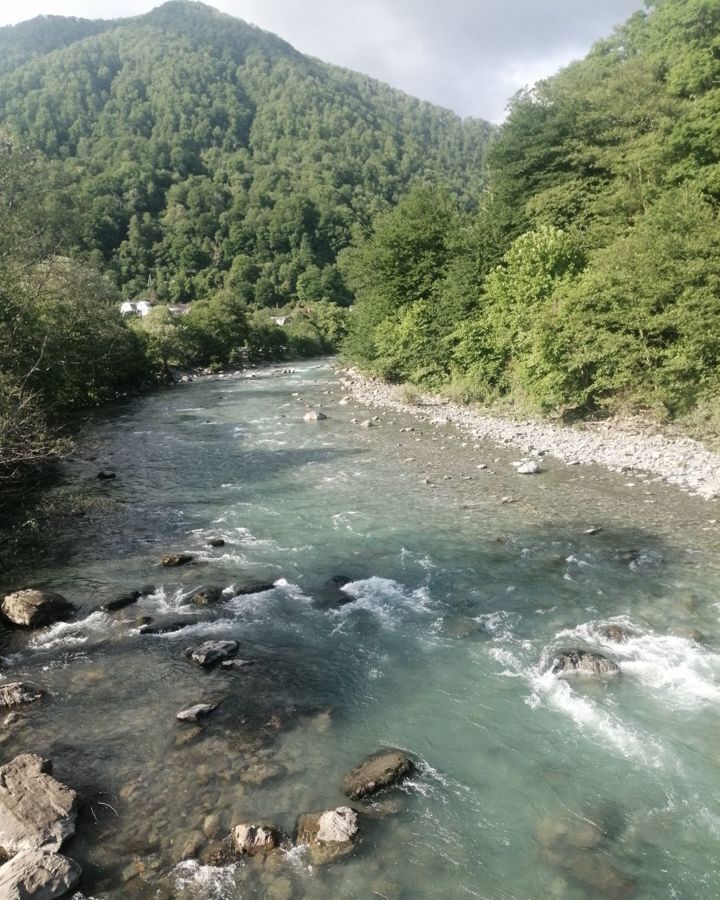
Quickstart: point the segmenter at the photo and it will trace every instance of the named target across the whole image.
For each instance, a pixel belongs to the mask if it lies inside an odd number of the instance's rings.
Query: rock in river
[[[307,412],[304,416],[304,420],[309,422],[314,421],[320,421],[327,420],[327,415],[320,411],[313,411],[315,410]]]
[[[406,754],[399,750],[384,750],[371,756],[348,773],[343,780],[343,792],[353,800],[358,800],[376,793],[386,787],[396,784],[413,771],[415,767],[413,762]]]
[[[52,900],[65,896],[78,885],[82,869],[77,863],[58,853],[35,850],[26,850],[19,853],[11,860],[0,867],[0,899],[5,900]]]
[[[52,777],[52,763],[35,754],[22,754],[0,768],[0,846],[9,854],[38,849],[57,851],[65,840],[74,834],[79,802],[77,793]]]
[[[42,697],[42,691],[24,682],[14,682],[0,685],[0,707],[10,707],[34,702],[38,700]]]
[[[297,844],[307,846],[310,858],[313,864],[318,865],[325,864],[352,853],[359,830],[357,813],[349,807],[340,807],[328,811],[303,815],[298,821],[296,839]]]
[[[615,675],[621,673],[618,665],[601,654],[596,652],[572,649],[572,650],[563,651],[555,656],[551,665],[552,674],[573,674],[594,676]]]
[[[237,641],[228,640],[224,641],[208,641],[194,648],[189,648],[185,651],[188,658],[202,667],[210,667],[231,658],[237,654],[239,647]]]
[[[624,643],[636,636],[635,633],[623,625],[615,623],[610,623],[599,627],[598,631],[600,635],[607,640],[619,643]]]
[[[149,635],[166,634],[182,630],[192,622],[188,619],[169,619],[157,623],[151,622],[145,622],[139,626],[139,633],[143,635]]]
[[[533,461],[527,461],[519,464],[516,469],[517,474],[522,475],[531,475],[540,474],[542,470],[537,462]]]
[[[176,567],[185,565],[193,562],[194,558],[191,554],[183,553],[180,554],[163,556],[161,560],[161,565],[165,567]]]
[[[193,589],[182,595],[179,602],[183,604],[188,602],[201,606],[211,605],[219,601],[222,597],[222,587],[204,585]]]
[[[206,717],[216,710],[219,704],[197,704],[181,711],[176,714],[176,719],[186,722],[196,722]]]
[[[268,825],[261,825],[239,824],[232,829],[232,838],[233,846],[239,854],[254,855],[269,852],[279,845],[279,836],[276,828]]]
[[[27,627],[37,627],[48,624],[67,617],[74,609],[71,603],[59,593],[42,591],[35,589],[26,589],[11,593],[5,597],[2,603],[2,612],[9,621],[16,625]]]

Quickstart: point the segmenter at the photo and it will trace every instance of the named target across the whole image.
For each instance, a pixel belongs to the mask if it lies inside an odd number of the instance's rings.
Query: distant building
[[[131,315],[142,317],[147,316],[152,307],[149,301],[145,300],[141,300],[137,301],[122,301],[120,308],[121,315],[126,316],[133,316]]]

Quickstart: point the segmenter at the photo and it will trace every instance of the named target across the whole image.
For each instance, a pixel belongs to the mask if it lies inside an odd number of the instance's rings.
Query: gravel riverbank
[[[492,415],[452,402],[433,394],[419,395],[416,403],[403,402],[396,387],[367,377],[352,369],[344,371],[343,385],[355,399],[369,406],[387,408],[408,413],[422,420],[438,424],[450,422],[475,438],[512,446],[530,456],[550,455],[568,464],[599,464],[616,471],[642,471],[706,499],[717,499],[720,495],[720,454],[711,452],[689,437],[673,437],[612,421],[588,423],[578,426],[567,426],[543,421],[515,420]]]

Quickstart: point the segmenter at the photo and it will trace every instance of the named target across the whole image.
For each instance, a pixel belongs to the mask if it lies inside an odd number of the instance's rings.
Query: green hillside
[[[9,48],[0,68],[0,121],[11,133],[52,160],[71,193],[78,213],[63,227],[62,245],[110,272],[125,294],[134,295],[150,286],[161,300],[192,300],[226,286],[246,302],[270,307],[294,299],[350,299],[333,262],[357,226],[365,230],[377,212],[398,201],[415,179],[444,183],[468,205],[477,200],[490,125],[480,121],[464,122],[450,112],[412,98],[370,78],[305,57],[277,37],[202,5],[178,0],[137,18],[100,23],[46,17],[0,31],[0,49]]]
[[[485,401],[508,400],[534,410],[590,413],[645,409],[663,418],[691,415],[720,422],[720,221],[720,0],[650,0],[647,12],[638,13],[580,61],[514,98],[509,116],[488,154],[490,180],[484,206],[476,216],[466,217],[450,197],[436,197],[422,189],[377,220],[372,237],[357,242],[344,267],[359,298],[347,351],[358,361],[388,378],[453,389],[458,396]],[[442,216],[431,215],[443,202],[449,210]]]

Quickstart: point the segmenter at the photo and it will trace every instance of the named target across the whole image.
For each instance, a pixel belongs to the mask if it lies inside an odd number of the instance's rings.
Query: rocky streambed
[[[57,527],[22,579],[0,585],[0,848],[0,898],[69,896],[78,900],[392,897],[593,898],[714,897],[720,889],[714,802],[720,664],[717,592],[720,580],[719,534],[706,502],[636,474],[560,465],[548,455],[495,445],[451,425],[356,401],[328,365],[307,364],[292,373],[270,368],[247,378],[206,379],[159,392],[90,422],[77,458],[66,465],[57,495],[92,494],[98,502]]]
[[[526,454],[551,456],[568,464],[600,464],[614,471],[648,473],[664,481],[708,499],[717,499],[720,495],[720,454],[708,450],[700,443],[688,437],[677,437],[649,432],[648,428],[612,421],[589,423],[577,427],[565,426],[546,421],[516,420],[486,413],[452,402],[433,394],[420,395],[411,402],[404,401],[397,387],[363,375],[353,368],[344,372],[343,385],[354,398],[372,407],[379,407],[405,413],[431,423],[453,423],[472,437],[514,447]]]

